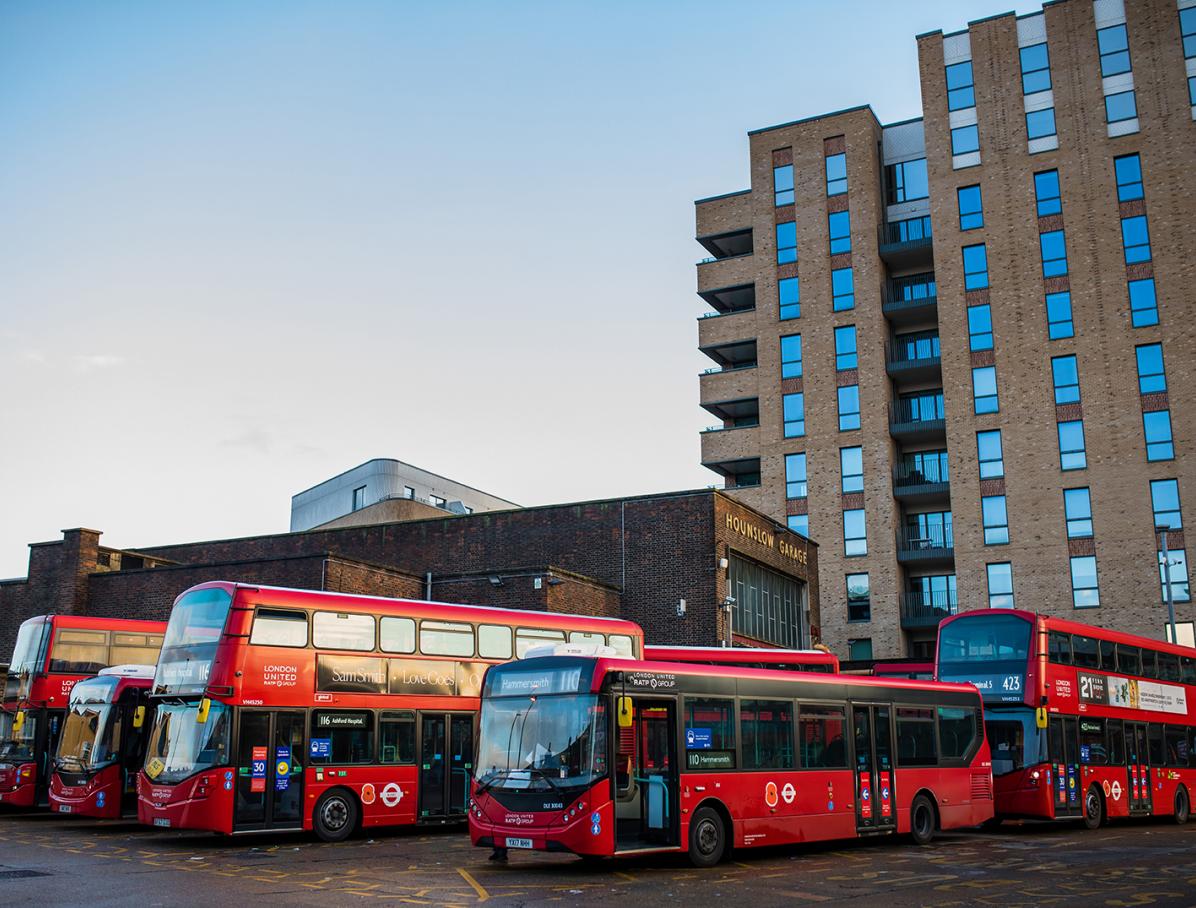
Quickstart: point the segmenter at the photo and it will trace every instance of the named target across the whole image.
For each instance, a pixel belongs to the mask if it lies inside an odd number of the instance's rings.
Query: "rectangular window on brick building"
[[[959,215],[960,230],[965,231],[984,227],[982,197],[980,185],[972,186],[960,187],[957,191],[957,199]]]
[[[1025,117],[1028,139],[1034,139],[1057,135],[1054,107],[1025,113]]]
[[[778,265],[797,261],[796,225],[794,221],[787,221],[776,224],[776,255]]]
[[[795,334],[780,337],[781,371],[781,379],[802,377],[802,339],[800,334]]]
[[[787,320],[799,318],[801,314],[800,299],[800,285],[797,277],[779,279],[778,284],[778,303],[780,320]]]
[[[1122,202],[1135,200],[1143,198],[1143,182],[1139,154],[1133,154],[1114,158],[1114,166],[1117,189],[1118,201]]]
[[[1081,399],[1078,375],[1077,357],[1073,355],[1056,357],[1051,360],[1054,389],[1054,399],[1056,405],[1079,403]]]
[[[973,77],[972,62],[968,60],[963,62],[946,66],[945,73],[948,92],[948,107],[950,111],[967,109],[975,106],[974,82]]]
[[[829,251],[833,255],[851,251],[851,234],[850,211],[828,213]]]
[[[1162,346],[1159,342],[1154,344],[1143,345],[1136,347],[1136,361],[1140,394],[1167,392],[1167,386],[1164,368]]]
[[[952,149],[952,154],[957,156],[979,151],[978,130],[976,124],[950,129]]]
[[[1127,285],[1131,315],[1131,322],[1133,327],[1144,327],[1159,324],[1155,284],[1153,278],[1140,279],[1128,281]]]
[[[1054,340],[1074,337],[1070,291],[1063,291],[1046,295],[1046,304],[1049,339]]]
[[[1174,459],[1174,449],[1171,420],[1169,410],[1165,409],[1143,413],[1143,420],[1147,457],[1147,461],[1158,461]]]
[[[854,638],[848,640],[848,656],[849,660],[862,661],[869,661],[874,658],[873,643],[872,638]]]
[[[975,290],[987,288],[989,284],[986,249],[985,243],[969,246],[962,248],[963,267],[965,280],[965,290]]]
[[[1058,435],[1060,454],[1061,469],[1066,471],[1086,468],[1086,449],[1083,424],[1083,420],[1071,420],[1058,423]]]
[[[988,608],[1014,608],[1014,599],[1011,563],[1007,562],[986,564],[988,591]]]
[[[844,371],[858,368],[857,343],[856,330],[855,325],[836,327],[834,331],[836,363],[836,371]]]
[[[1171,529],[1183,529],[1178,489],[1178,482],[1175,478],[1150,481],[1150,487],[1154,527],[1166,526]]]
[[[787,528],[809,538],[809,520],[808,515],[787,515]]]
[[[993,337],[991,308],[989,304],[968,307],[967,312],[969,336],[969,350],[976,351],[993,349]]]
[[[848,187],[846,160],[845,152],[826,156],[825,162],[827,197],[847,193]]]
[[[853,309],[855,304],[854,297],[854,280],[852,268],[833,269],[831,273],[832,281],[833,311],[843,311]]]
[[[776,207],[794,204],[794,170],[792,164],[774,167],[774,203]]]
[[[1049,90],[1052,86],[1050,74],[1048,46],[1045,42],[1020,48],[1019,55],[1022,78],[1023,94],[1033,94],[1043,91]]]
[[[1000,478],[1004,476],[1002,441],[1000,430],[990,430],[977,433],[977,443],[980,479]]]
[[[1090,492],[1089,488],[1064,489],[1065,518],[1067,538],[1089,538],[1093,536],[1093,528]]]
[[[885,171],[886,197],[887,204],[893,205],[929,197],[927,164],[925,157],[914,160],[886,166]]]
[[[1008,544],[1009,540],[1009,534],[1006,499],[1003,494],[993,496],[983,496],[981,500],[984,537],[984,545]]]
[[[807,497],[807,456],[805,452],[788,454],[785,458],[786,484],[786,496],[790,499],[803,499]]]
[[[362,486],[353,489],[352,498],[352,510],[356,511],[365,507],[365,498],[366,486]]]
[[[1185,59],[1196,57],[1196,6],[1189,6],[1179,11],[1180,27],[1182,39],[1183,52]]]
[[[1135,92],[1131,90],[1105,96],[1106,119],[1109,124],[1134,119],[1137,115]]]
[[[979,415],[998,412],[999,407],[996,370],[995,366],[974,367],[972,373],[975,413]]]
[[[1070,560],[1070,569],[1074,608],[1092,608],[1100,605],[1099,596],[1096,558],[1092,556],[1073,556]]]
[[[844,431],[860,429],[860,402],[858,385],[854,384],[838,388],[838,408],[839,430]]]
[[[1059,277],[1068,274],[1068,269],[1065,239],[1063,230],[1058,230],[1040,233],[1040,248],[1042,267],[1043,278]]]
[[[1152,257],[1148,225],[1146,216],[1138,216],[1123,218],[1121,222],[1124,253],[1126,265],[1150,261]]]
[[[844,539],[844,552],[847,557],[867,555],[866,523],[865,511],[861,509],[848,509],[843,511]]]
[[[848,622],[865,622],[871,620],[870,605],[870,581],[868,573],[846,574],[846,585],[848,618]]]
[[[1125,23],[1097,30],[1097,36],[1101,72],[1102,78],[1131,71],[1131,65],[1128,47],[1128,35]]]
[[[864,487],[862,457],[862,446],[840,448],[841,462],[841,490],[844,494],[863,491]]]
[[[804,393],[798,392],[783,395],[784,438],[800,437],[805,435],[804,403]]]
[[[1056,170],[1051,170],[1034,174],[1034,183],[1036,196],[1037,216],[1042,217],[1061,213],[1061,198],[1058,174]]]
[[[1172,599],[1174,603],[1191,602],[1189,575],[1185,548],[1169,549],[1168,556],[1168,563],[1170,578]],[[1164,572],[1162,552],[1159,551],[1160,590],[1162,600],[1166,602],[1166,588],[1167,576]]]

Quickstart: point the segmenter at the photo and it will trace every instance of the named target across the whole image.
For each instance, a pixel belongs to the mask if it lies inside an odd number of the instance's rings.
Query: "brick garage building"
[[[193,584],[213,579],[410,598],[623,617],[641,623],[650,642],[716,645],[727,633],[725,602],[731,598],[733,636],[742,644],[808,646],[819,637],[817,549],[813,543],[719,491],[703,490],[475,514],[371,523],[275,535],[119,550],[100,545],[100,531],[84,529],[65,530],[61,541],[32,544],[28,578],[0,583],[0,652],[10,653],[18,623],[31,615],[55,612],[165,619],[175,596]]]
[[[923,118],[883,125],[866,106],[750,132],[751,188],[696,202],[697,237],[711,257],[697,266],[698,293],[713,309],[698,321],[699,346],[717,366],[700,377],[700,404],[722,422],[702,435],[702,458],[738,499],[819,539],[824,642],[854,658],[931,655],[937,621],[956,610],[1013,605],[1162,638],[1165,622],[1156,525],[1167,524],[1177,611],[1190,634],[1193,615],[1182,523],[1196,487],[1196,412],[1185,392],[1196,370],[1196,250],[1196,0],[1061,0],[1027,16],[998,15],[952,33],[917,37]]]

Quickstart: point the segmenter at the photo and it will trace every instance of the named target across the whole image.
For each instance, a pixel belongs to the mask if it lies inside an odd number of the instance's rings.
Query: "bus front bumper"
[[[36,764],[30,762],[21,764],[6,764],[0,771],[0,805],[27,808],[35,806],[36,800],[37,777]]]
[[[57,772],[52,775],[49,790],[51,812],[101,818],[119,818],[122,812],[123,772],[119,766],[113,765],[102,769],[84,784],[72,786],[65,785]]]
[[[221,768],[202,772],[174,785],[155,784],[142,771],[138,776],[138,820],[141,824],[158,828],[203,830],[231,834],[233,815],[233,769]]]

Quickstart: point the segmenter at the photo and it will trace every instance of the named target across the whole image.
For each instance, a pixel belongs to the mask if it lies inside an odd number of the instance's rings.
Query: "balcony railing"
[[[918,466],[911,463],[901,463],[893,468],[894,497],[909,497],[923,495],[940,495],[949,493],[949,481],[947,469],[934,460]]]
[[[929,215],[880,225],[879,230],[878,244],[880,256],[891,264],[906,265],[915,264],[914,260],[927,254],[932,246],[931,222]]]
[[[934,273],[927,273],[892,279],[885,284],[883,296],[883,313],[891,317],[899,317],[905,313],[911,318],[921,318],[937,305],[937,288]]]
[[[942,435],[946,432],[942,398],[940,394],[937,398],[899,398],[890,402],[890,434],[897,438],[921,436]]]
[[[958,608],[957,594],[953,592],[944,592],[926,593],[919,590],[902,593],[900,610],[902,627],[906,629],[936,627],[943,619],[957,614]]]
[[[702,371],[700,375],[709,375],[740,371],[750,369],[757,368],[757,362],[746,363],[724,366],[715,366]]]
[[[896,541],[898,561],[902,563],[949,560],[954,559],[953,531],[948,527],[931,527],[921,528],[905,527],[898,531]]]
[[[704,313],[699,316],[699,320],[735,315],[746,312],[755,312],[755,306],[749,308],[729,310],[724,312],[722,311],[712,311]]]
[[[890,375],[910,377],[927,378],[941,368],[941,354],[938,334],[928,334],[917,336],[895,336],[886,343],[886,368]]]

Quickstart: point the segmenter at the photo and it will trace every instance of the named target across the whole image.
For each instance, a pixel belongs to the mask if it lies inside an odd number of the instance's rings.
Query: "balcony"
[[[760,476],[761,462],[759,457],[723,460],[703,461],[703,466],[715,472],[724,477],[726,488],[747,488],[759,486],[761,482]]]
[[[753,310],[756,306],[755,283],[749,283],[698,291],[698,295],[712,307],[715,311],[704,317]]]
[[[938,379],[941,374],[941,356],[938,332],[936,331],[893,336],[886,344],[886,368],[889,375],[897,382],[923,383]]]
[[[755,397],[746,397],[738,399],[709,402],[702,401],[701,406],[713,415],[723,421],[722,426],[713,426],[708,428],[704,431],[709,433],[741,428],[751,428],[759,426],[759,399]]]
[[[884,286],[882,309],[885,316],[896,325],[930,320],[937,317],[937,289],[934,272],[929,272],[892,279]]]
[[[756,338],[751,338],[732,342],[712,344],[700,347],[700,351],[718,364],[716,368],[708,370],[704,374],[730,371],[757,366],[757,342]]]
[[[908,268],[933,261],[931,223],[929,215],[879,225],[878,251],[881,258],[892,268],[901,269]]]
[[[715,261],[737,256],[750,255],[753,251],[753,240],[752,229],[748,227],[732,231],[697,237],[697,241],[710,253],[711,258],[703,261]]]
[[[899,398],[890,402],[889,415],[891,436],[898,441],[909,442],[930,442],[938,440],[945,440],[945,420],[941,392],[937,392],[937,396],[927,397]]]
[[[913,500],[948,499],[950,495],[949,480],[945,469],[939,469],[935,463],[924,464],[919,467],[909,463],[899,463],[893,469],[893,496],[900,500]]]
[[[906,527],[898,531],[896,538],[897,561],[902,564],[926,564],[952,562],[954,558],[953,533],[949,528],[939,527],[916,528]]]
[[[958,608],[957,594],[953,592],[941,592],[927,593],[920,591],[912,591],[901,594],[900,614],[902,628],[907,630],[929,628],[936,628],[943,619],[957,614]]]

